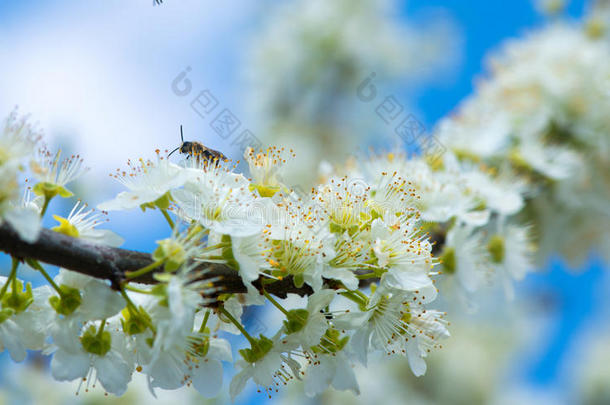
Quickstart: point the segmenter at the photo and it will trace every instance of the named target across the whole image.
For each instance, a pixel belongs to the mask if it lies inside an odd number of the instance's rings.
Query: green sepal
[[[140,306],[137,310],[133,308],[132,309],[125,307],[120,313],[124,316],[121,320],[121,324],[123,329],[126,334],[131,335],[139,334],[145,332],[148,328],[151,323],[151,319],[150,315],[146,312],[144,308]]]
[[[11,308],[4,308],[0,310],[0,324],[7,320],[8,318],[12,317],[15,313],[15,311]]]
[[[111,336],[109,332],[103,331],[100,335],[94,326],[90,326],[83,335],[80,339],[83,348],[86,352],[94,354],[100,356],[104,356],[111,348]]]
[[[167,192],[153,202],[148,202],[140,205],[141,210],[144,211],[148,208],[149,209],[154,209],[159,208],[163,210],[167,210],[169,207],[172,200],[172,198],[169,192]]]
[[[342,234],[345,232],[345,228],[333,222],[330,222],[329,227],[330,232],[333,233]]]
[[[73,196],[73,193],[64,187],[53,183],[47,182],[39,182],[34,186],[32,190],[36,195],[43,196],[48,200],[53,198],[58,195],[63,198],[68,198]]]
[[[49,298],[49,303],[55,310],[59,314],[66,316],[72,314],[81,304],[82,298],[78,289],[63,284],[59,286],[61,292],[61,296],[53,296]]]
[[[15,315],[24,311],[32,304],[34,300],[31,285],[31,283],[27,283],[25,288],[25,292],[23,292],[23,281],[17,280],[14,282],[16,283],[17,291],[11,291],[10,293],[6,293],[2,299],[2,308],[4,309],[8,308],[14,311]]]
[[[307,322],[309,316],[309,312],[304,309],[295,309],[288,311],[288,314],[286,315],[287,319],[283,321],[284,326],[285,328],[286,334],[290,334],[298,332],[304,328]]]
[[[351,225],[347,230],[349,235],[352,237],[357,233],[359,229],[360,229],[358,225]]]
[[[341,337],[341,332],[337,329],[330,327],[325,333],[317,346],[314,346],[310,349],[315,353],[323,353],[321,354],[335,353],[341,351],[345,346],[349,340],[349,336],[345,336]]]
[[[159,276],[164,276],[161,274],[154,274],[153,277],[163,283],[155,285],[150,292],[152,294],[161,298],[159,301],[159,305],[166,307],[169,307],[169,303],[167,295],[167,284],[164,284],[170,280],[169,274],[164,274],[168,277],[156,277]]]
[[[164,270],[167,272],[174,272],[186,261],[187,257],[186,251],[184,249],[183,245],[171,238],[167,238],[159,241],[157,241],[158,246],[153,253],[152,257],[154,261],[164,261]]]
[[[304,278],[303,274],[296,274],[295,276],[294,274],[293,280],[295,287],[300,288],[304,285]]]
[[[239,350],[240,355],[249,363],[255,363],[260,360],[271,350],[273,346],[273,342],[265,336],[261,335],[259,339],[254,338],[250,348],[243,349]]]

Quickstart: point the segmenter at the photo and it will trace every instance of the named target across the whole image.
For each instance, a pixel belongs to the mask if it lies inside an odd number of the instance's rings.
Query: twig
[[[20,239],[18,235],[6,222],[0,225],[0,250],[20,259],[29,258],[94,277],[111,281],[113,288],[118,289],[127,272],[143,268],[153,263],[151,255],[147,253],[101,245],[55,232],[44,228],[35,242],[29,243]],[[247,290],[238,273],[230,267],[223,264],[211,263],[203,263],[194,270],[199,274],[203,280],[217,278],[213,285],[220,288],[219,293],[245,293]],[[294,286],[292,277],[287,277],[269,284],[265,284],[265,291],[281,298],[285,298],[289,292],[303,296],[313,294],[312,289],[306,285],[299,288]],[[152,284],[156,282],[153,276],[154,272],[163,272],[162,265],[151,272],[132,280],[141,283]],[[325,280],[328,288],[339,288],[339,284],[330,280]],[[253,283],[258,290],[262,292],[262,277]]]

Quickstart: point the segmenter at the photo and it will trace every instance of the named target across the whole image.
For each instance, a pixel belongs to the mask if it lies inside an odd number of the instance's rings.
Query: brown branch
[[[139,269],[154,263],[150,254],[131,250],[110,247],[67,236],[44,228],[35,242],[29,243],[20,239],[18,235],[6,222],[0,226],[0,250],[20,259],[29,258],[77,272],[97,278],[110,280],[114,288],[118,287],[125,278],[125,273]],[[243,293],[247,291],[237,271],[223,264],[209,263],[202,263],[197,269],[202,275],[202,279],[217,279],[213,284],[219,288],[220,293]],[[291,276],[264,286],[266,291],[284,299],[289,292],[303,296],[310,295],[313,291],[307,284],[300,288],[295,287]],[[157,282],[151,275],[155,272],[164,272],[160,266],[152,272],[133,281],[150,284]],[[261,278],[253,283],[260,290],[262,289]],[[328,287],[337,288],[337,284],[328,279]]]

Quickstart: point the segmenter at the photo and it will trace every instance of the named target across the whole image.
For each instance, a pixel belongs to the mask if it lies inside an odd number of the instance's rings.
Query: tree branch
[[[114,288],[118,288],[120,282],[124,280],[126,272],[137,270],[153,263],[151,255],[147,253],[95,244],[81,239],[75,238],[46,229],[42,229],[38,239],[32,243],[24,242],[18,235],[6,222],[0,225],[0,250],[20,259],[30,258],[97,278],[110,280]],[[226,265],[214,263],[203,263],[197,268],[201,274],[202,280],[217,278],[213,285],[220,288],[219,293],[245,293],[247,290],[240,277],[238,272]],[[265,291],[284,299],[288,293],[294,293],[302,296],[313,294],[312,289],[306,285],[300,288],[295,287],[291,276],[265,285]],[[164,272],[161,266],[152,272],[133,280],[141,283],[152,284],[156,282],[152,275],[155,272]],[[259,291],[263,288],[260,278],[253,284]],[[337,283],[327,279],[327,285],[332,288],[338,288]]]

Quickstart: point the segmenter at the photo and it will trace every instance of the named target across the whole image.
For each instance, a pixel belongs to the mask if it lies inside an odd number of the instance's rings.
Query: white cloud
[[[155,148],[171,148],[179,141],[178,124],[184,124],[191,139],[205,140],[211,147],[221,147],[222,140],[211,134],[208,124],[191,111],[186,100],[174,96],[170,90],[170,83],[177,73],[188,64],[193,68],[194,87],[211,88],[221,96],[226,90],[228,70],[223,65],[233,61],[242,49],[225,49],[242,34],[253,8],[245,0],[219,5],[212,1],[166,0],[162,6],[153,8],[151,0],[125,1],[116,0],[100,2],[56,1],[10,13],[12,20],[4,21],[0,15],[0,114],[7,114],[16,104],[22,112],[31,113],[54,143],[59,140],[73,142],[71,149],[83,153],[95,176],[124,165],[127,157],[151,156]]]

